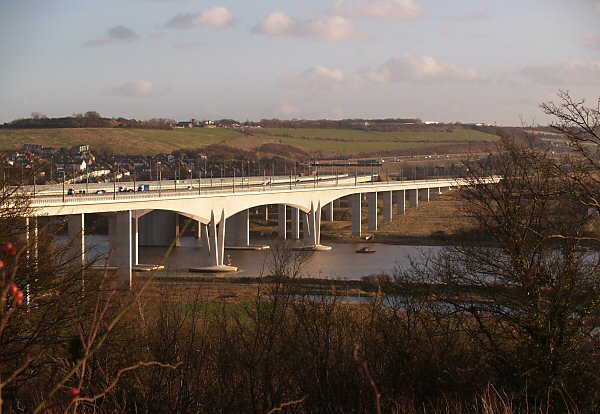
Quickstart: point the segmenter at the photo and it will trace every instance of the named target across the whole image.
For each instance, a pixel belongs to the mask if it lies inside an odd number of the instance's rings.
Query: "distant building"
[[[83,160],[80,162],[71,164],[71,168],[75,171],[85,171],[87,167],[87,164],[85,160]]]
[[[89,173],[90,177],[98,177],[108,175],[111,173],[111,170],[107,169],[102,169],[104,170],[100,170],[90,171]]]
[[[40,153],[39,154],[43,156],[50,156],[54,155],[58,153],[58,150],[54,148],[50,147],[44,147],[40,149]]]
[[[44,156],[53,155],[57,153],[58,151],[57,149],[49,147],[44,147],[43,145],[37,144],[24,144],[22,148],[25,151],[27,151],[34,154],[38,154]]]
[[[91,149],[90,148],[88,144],[81,144],[73,147],[73,151],[78,153],[80,154],[86,152],[87,152]]]
[[[43,148],[43,146],[39,144],[24,144],[21,148],[25,151],[30,151],[28,152],[39,154],[41,149]]]

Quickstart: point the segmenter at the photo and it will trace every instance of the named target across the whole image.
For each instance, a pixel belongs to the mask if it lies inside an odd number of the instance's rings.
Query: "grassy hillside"
[[[24,143],[33,143],[51,147],[68,147],[78,144],[88,144],[96,150],[125,154],[151,155],[161,152],[169,153],[178,149],[195,149],[214,144],[221,144],[243,149],[253,149],[267,143],[280,143],[295,146],[309,152],[346,155],[361,153],[374,153],[412,151],[421,151],[437,147],[447,147],[468,142],[485,143],[496,141],[498,136],[468,129],[455,128],[450,132],[374,132],[354,130],[324,129],[285,129],[269,128],[252,130],[252,136],[233,129],[190,129],[158,130],[103,128],[81,129],[47,129],[21,130],[0,129],[0,150],[19,149]]]

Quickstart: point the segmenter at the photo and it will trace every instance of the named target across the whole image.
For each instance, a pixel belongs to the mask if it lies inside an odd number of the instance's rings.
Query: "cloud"
[[[278,109],[279,113],[287,117],[293,116],[294,117],[299,116],[300,112],[296,106],[287,102],[282,102]]]
[[[460,16],[460,20],[469,22],[474,21],[478,21],[485,20],[489,19],[489,15],[484,11],[482,10],[476,10],[474,11],[466,12],[461,14]]]
[[[293,29],[297,23],[293,19],[282,12],[278,11],[273,11],[270,15],[265,18],[255,26],[254,31],[262,34],[269,35],[279,35],[289,33],[293,31]]]
[[[153,96],[157,95],[157,91],[154,85],[151,81],[140,79],[134,81],[123,84],[111,89],[112,94],[121,96],[126,97],[144,97]]]
[[[428,56],[404,55],[405,56],[391,58],[387,62],[375,69],[368,70],[365,75],[370,81],[380,83],[405,82],[430,83],[450,81],[461,82],[471,82],[479,80],[479,76],[476,70],[469,68],[462,68],[453,64],[444,62],[439,62],[432,57]]]
[[[308,88],[323,90],[334,90],[353,89],[362,85],[363,81],[360,75],[356,74],[346,74],[343,70],[330,68],[320,65],[316,65],[298,74],[294,74],[280,79],[278,83],[282,86],[290,88],[299,88],[303,89]]]
[[[139,39],[139,35],[132,29],[122,25],[118,25],[109,28],[105,35],[96,38],[83,44],[86,46],[98,46],[110,44],[115,44],[126,43],[135,41]]]
[[[252,30],[256,33],[272,36],[294,36],[307,38],[320,41],[331,42],[340,42],[356,40],[360,41],[366,39],[358,30],[353,21],[341,16],[333,16],[323,19],[298,20],[291,17],[280,11],[274,11],[258,23]]]
[[[173,47],[176,49],[181,50],[186,50],[197,49],[205,46],[205,43],[201,41],[179,41],[174,43]]]
[[[479,75],[474,69],[462,68],[450,63],[440,62],[429,56],[418,56],[407,55],[392,58],[375,69],[366,69],[353,73],[347,73],[340,69],[329,68],[320,64],[309,68],[300,73],[290,75],[279,79],[279,84],[284,87],[291,88],[327,90],[348,90],[355,89],[372,84],[383,84],[404,82],[423,83],[466,82],[479,81]]]
[[[409,19],[419,16],[424,12],[423,7],[415,0],[335,0],[332,10],[335,14],[350,17],[372,17],[387,20],[395,21]]]
[[[222,6],[218,6],[207,10],[196,13],[192,13],[178,14],[172,17],[165,25],[166,27],[178,29],[190,29],[208,26],[219,29],[227,27],[231,25],[233,21],[233,15],[227,7]]]
[[[594,34],[590,32],[586,32],[584,36],[583,44],[587,47],[594,50],[600,50],[600,35],[598,34]]]
[[[562,88],[573,85],[600,85],[600,61],[591,61],[587,62],[577,61],[565,62],[550,64],[529,65],[522,70],[522,74],[533,82],[546,85],[557,86]]]

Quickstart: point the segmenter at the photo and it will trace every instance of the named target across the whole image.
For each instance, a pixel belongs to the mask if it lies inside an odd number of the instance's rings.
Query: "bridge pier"
[[[124,290],[130,289],[132,285],[132,213],[130,209],[126,211],[118,211],[108,216],[109,238],[109,242],[111,251],[110,256],[110,261],[112,265],[116,267],[116,280],[118,288]]]
[[[26,250],[26,258],[28,264],[32,269],[37,270],[39,253],[38,248],[38,217],[26,217],[25,220],[25,234],[24,234]],[[30,304],[31,298],[30,280],[28,275],[26,278],[26,283],[24,289],[24,303],[27,308]]]
[[[398,190],[397,192],[396,190],[397,204],[397,210],[398,214],[404,215],[406,211],[406,194],[405,190]]]
[[[378,211],[377,204],[377,192],[371,192],[367,194],[368,212],[368,229],[372,231],[376,231],[378,227],[377,224],[377,215]]]
[[[327,221],[333,222],[334,220],[334,206],[333,201],[331,202],[326,204],[323,209],[323,219]]]
[[[38,246],[39,238],[39,225],[37,217],[27,217],[25,223],[26,227],[25,232],[26,241],[27,249],[27,257],[28,261],[32,261],[35,268],[37,268],[38,263],[39,251],[39,244]]]
[[[175,246],[179,246],[179,216],[176,212],[161,210],[154,210],[140,217],[139,223],[139,244],[142,246],[148,246],[157,247],[155,246],[166,247],[170,246],[175,241]]]
[[[200,259],[202,266],[200,267],[189,268],[189,272],[210,272],[214,273],[227,272],[233,272],[237,271],[237,267],[224,263],[225,253],[225,245],[226,227],[225,210],[221,209],[220,217],[218,222],[213,209],[211,212],[211,219],[207,226],[202,227],[205,237],[206,243],[203,243],[203,247]],[[241,215],[237,217],[243,217]]]
[[[299,240],[300,236],[300,213],[299,209],[295,207],[291,207],[291,239],[294,240]]]
[[[393,216],[393,196],[392,191],[385,191],[387,192],[382,192],[383,204],[383,218],[384,222],[392,222]]]
[[[278,204],[278,238],[284,240],[286,239],[286,226],[287,222],[286,211],[286,205],[284,204]]]
[[[194,235],[194,237],[200,239],[202,238],[202,234],[201,223],[200,221],[196,221],[196,225]]]
[[[248,247],[250,244],[249,229],[250,231],[249,218],[249,210],[245,209],[226,219],[226,235],[227,247]]]
[[[70,256],[72,269],[75,271],[80,271],[85,265],[85,236],[84,213],[72,214],[67,216],[67,230],[70,247]]]
[[[361,237],[362,233],[361,225],[362,223],[362,204],[361,206],[362,200],[361,193],[351,194],[350,197],[352,213],[352,236],[357,237]]]
[[[309,212],[303,214],[304,236],[303,235],[304,245],[301,249],[306,250],[324,251],[331,250],[332,247],[320,245],[321,205],[319,201],[316,206],[312,201],[311,203],[311,208]]]
[[[135,266],[139,265],[139,218],[136,212],[132,212],[132,261]]]
[[[418,208],[419,200],[418,193],[418,189],[412,189],[408,190],[405,190],[408,192],[409,200],[409,204],[411,208]]]
[[[305,246],[310,244],[311,237],[311,233],[309,223],[309,213],[305,212],[301,212],[302,218],[303,239],[303,243]]]
[[[430,200],[430,189],[428,188],[424,188],[419,190],[418,190],[420,194],[420,199],[423,201],[429,202]]]

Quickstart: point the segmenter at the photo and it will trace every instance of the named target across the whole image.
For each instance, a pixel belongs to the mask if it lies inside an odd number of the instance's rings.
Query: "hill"
[[[498,140],[498,136],[485,132],[470,129],[460,126],[455,126],[442,130],[438,128],[425,131],[412,131],[378,132],[362,130],[294,128],[250,128],[244,129],[222,128],[190,128],[167,130],[107,128],[10,129],[0,129],[0,151],[20,149],[23,144],[39,144],[49,147],[69,147],[80,144],[89,144],[93,150],[100,152],[135,155],[152,155],[158,153],[170,153],[175,150],[198,149],[217,144],[241,149],[254,150],[265,145],[274,143],[293,146],[310,153],[328,156],[351,156],[377,154],[401,154],[464,151],[467,147],[483,149]]]

